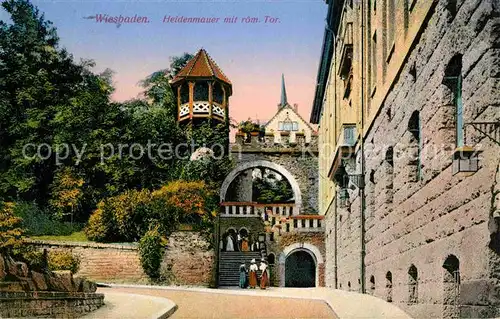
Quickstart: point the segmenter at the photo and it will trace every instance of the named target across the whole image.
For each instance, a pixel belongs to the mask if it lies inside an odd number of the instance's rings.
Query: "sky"
[[[115,73],[114,82],[116,89],[113,100],[122,101],[136,97],[142,92],[137,83],[153,72],[168,67],[170,57],[180,55],[184,52],[195,53],[203,47],[233,83],[233,94],[229,101],[230,117],[239,122],[248,118],[268,120],[275,114],[280,99],[281,73],[285,75],[288,103],[298,103],[299,112],[305,119],[309,119],[313,98],[323,36],[327,6],[323,0],[187,0],[183,1],[167,0],[162,1],[142,0],[131,1],[117,0],[61,0],[57,1],[33,0],[33,2],[57,28],[61,43],[78,60],[82,58],[96,60],[96,73],[110,67]],[[128,17],[138,16],[147,18],[147,23],[123,23],[119,26],[113,23],[100,23],[94,18],[97,14]],[[219,23],[212,24],[178,23],[163,23],[164,16],[174,16],[220,18]],[[244,17],[254,17],[259,19],[258,23],[242,23]],[[225,17],[238,17],[237,23],[224,23]],[[273,23],[265,23],[265,16],[279,18]],[[5,21],[8,15],[2,10],[0,19]]]

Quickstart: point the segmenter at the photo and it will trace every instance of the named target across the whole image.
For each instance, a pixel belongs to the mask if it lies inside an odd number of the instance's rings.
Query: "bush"
[[[99,203],[98,207],[90,217],[85,233],[90,240],[101,241],[137,241],[154,225],[158,225],[158,232],[167,235],[178,227],[179,223],[189,223],[199,227],[210,228],[218,203],[215,199],[214,192],[210,191],[204,182],[200,181],[187,182],[183,181],[175,181],[151,193],[147,190],[138,191],[134,190],[109,198]]]
[[[164,248],[166,244],[166,240],[162,237],[159,231],[159,227],[157,226],[152,229],[146,232],[144,236],[140,239],[139,244],[139,253],[142,267],[144,271],[150,278],[154,279],[158,279],[160,274],[160,266],[163,258]]]
[[[80,261],[78,257],[73,255],[70,251],[51,250],[48,254],[48,266],[51,271],[62,270],[70,270],[74,275],[78,270],[80,265]]]
[[[101,241],[137,241],[147,230],[149,226],[150,214],[148,206],[151,202],[151,196],[149,191],[145,190],[140,191],[132,190],[119,195],[111,197],[99,203],[97,208],[90,217],[88,224],[84,231],[86,235],[90,240]]]
[[[14,211],[17,204],[10,202],[2,202],[0,205],[0,252],[4,251],[9,253],[14,249],[18,249],[22,246],[23,242],[24,235],[24,231],[21,226],[22,220],[20,217],[15,216]]]
[[[20,202],[15,205],[14,212],[15,215],[22,218],[22,227],[26,230],[26,234],[32,236],[42,236],[46,235],[53,236],[63,236],[72,234],[74,232],[80,231],[82,227],[80,224],[73,224],[56,220],[52,215],[38,207],[36,203],[24,202]]]

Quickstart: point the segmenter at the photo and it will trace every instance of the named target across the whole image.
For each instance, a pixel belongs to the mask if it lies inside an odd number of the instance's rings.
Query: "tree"
[[[152,104],[161,106],[169,110],[169,114],[175,118],[177,115],[177,107],[174,93],[169,82],[186,64],[194,56],[189,53],[184,53],[183,55],[176,57],[171,57],[169,68],[156,71],[140,82],[140,85],[146,90],[142,93],[147,97]]]
[[[15,203],[9,202],[0,203],[0,253],[10,253],[14,249],[21,247],[23,240],[24,231],[21,227],[22,220],[14,215],[14,211]]]

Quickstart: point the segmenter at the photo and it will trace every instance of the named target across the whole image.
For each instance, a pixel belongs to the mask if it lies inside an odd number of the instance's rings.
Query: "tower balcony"
[[[225,119],[226,115],[225,109],[223,105],[219,103],[207,101],[193,101],[192,105],[188,102],[189,103],[184,103],[179,106],[178,116],[178,120],[181,121],[190,120],[196,118],[210,118],[220,120],[222,123]]]

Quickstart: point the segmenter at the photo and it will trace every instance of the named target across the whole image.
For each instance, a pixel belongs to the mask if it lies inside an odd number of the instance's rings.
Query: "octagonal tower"
[[[172,79],[171,84],[177,97],[178,113],[178,121],[181,123],[198,123],[208,119],[221,123],[228,123],[228,100],[232,93],[232,85],[230,81],[214,61],[207,53],[204,49],[200,49],[192,59],[188,61],[185,67]]]

